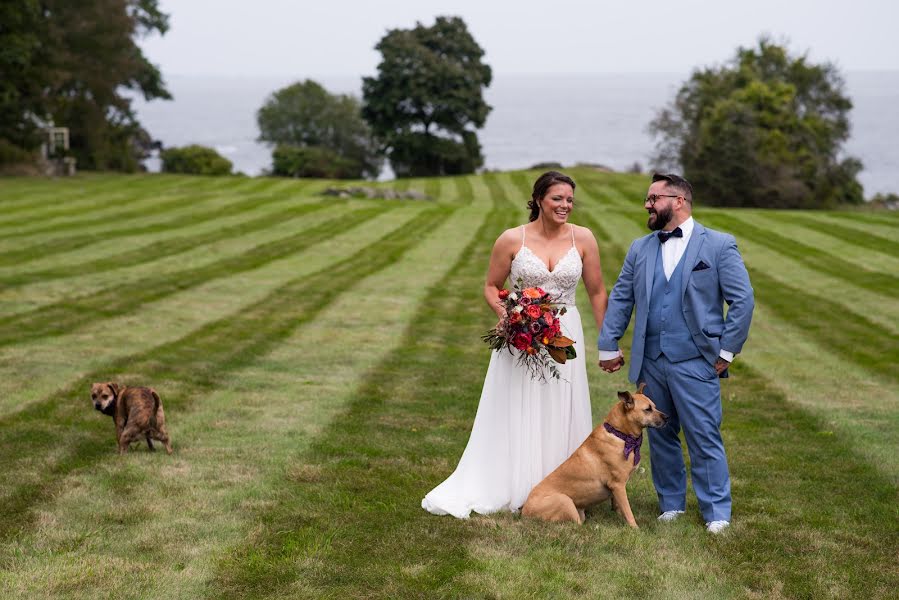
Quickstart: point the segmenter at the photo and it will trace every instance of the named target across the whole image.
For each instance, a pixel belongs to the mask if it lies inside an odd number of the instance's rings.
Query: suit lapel
[[[689,280],[692,275],[692,270],[704,240],[705,232],[705,228],[699,223],[694,221],[694,228],[689,242],[683,257],[682,286],[681,295],[683,296],[686,290]]]
[[[646,246],[645,274],[646,286],[646,298],[649,299],[651,297],[655,271],[656,266],[656,262],[658,258],[660,243],[657,235],[653,234]]]

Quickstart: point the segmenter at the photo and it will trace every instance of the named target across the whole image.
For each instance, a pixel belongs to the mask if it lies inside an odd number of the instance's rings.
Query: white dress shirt
[[[682,237],[670,237],[665,243],[661,244],[661,249],[663,265],[663,269],[666,279],[669,280],[678,263],[682,258],[693,232],[695,223],[691,215],[690,217],[679,225],[682,232]],[[612,360],[622,355],[620,349],[616,351],[607,351],[599,350],[599,360]],[[734,354],[721,348],[719,356],[728,362],[732,362],[734,358]]]

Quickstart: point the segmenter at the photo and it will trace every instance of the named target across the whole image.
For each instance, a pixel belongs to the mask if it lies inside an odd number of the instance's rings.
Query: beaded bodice
[[[582,261],[579,253],[574,245],[568,251],[557,263],[551,272],[545,263],[523,243],[520,249],[512,260],[510,274],[510,283],[515,284],[521,279],[521,288],[534,287],[540,287],[553,296],[560,304],[575,305],[575,292],[582,273]]]

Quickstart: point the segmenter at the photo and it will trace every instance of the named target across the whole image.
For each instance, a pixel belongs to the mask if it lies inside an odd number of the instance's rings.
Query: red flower
[[[555,320],[551,312],[547,311],[547,312],[543,313],[543,318],[547,326],[548,326],[552,327],[555,321]]]
[[[506,300],[510,294],[509,290],[505,289],[503,289],[499,291],[499,299],[502,300]]]
[[[541,314],[540,307],[537,305],[530,305],[525,308],[524,312],[532,319],[536,319],[540,318]]]
[[[514,336],[512,341],[512,345],[519,350],[523,351],[529,347],[531,343],[532,339],[531,334],[527,333],[519,333]]]
[[[522,320],[522,316],[520,312],[514,311],[509,314],[509,320],[510,324],[514,324],[518,323]]]

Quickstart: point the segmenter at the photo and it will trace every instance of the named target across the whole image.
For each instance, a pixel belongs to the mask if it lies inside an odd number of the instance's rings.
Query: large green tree
[[[482,61],[484,52],[471,35],[462,19],[457,17],[438,17],[433,26],[427,27],[418,22],[413,29],[395,29],[388,32],[375,47],[382,55],[377,76],[363,78],[363,115],[382,144],[394,171],[398,177],[466,173],[472,172],[484,163],[475,129],[484,126],[490,107],[483,98],[483,89],[491,84],[492,70]]]
[[[358,99],[349,95],[331,94],[315,81],[309,80],[295,83],[273,93],[256,115],[260,131],[259,140],[276,146],[274,157],[274,174],[294,176],[327,176],[344,178],[377,177],[383,161],[368,125],[361,117],[361,105]],[[320,166],[329,162],[334,163],[334,169],[323,174]],[[282,160],[289,155],[292,160]],[[309,169],[303,166],[308,161]]]
[[[658,113],[649,128],[660,140],[654,162],[657,167],[681,169],[704,202],[715,205],[808,208],[863,202],[863,191],[856,177],[862,166],[857,159],[842,156],[842,145],[850,134],[848,114],[853,105],[844,92],[844,83],[837,69],[831,64],[811,64],[805,56],[791,56],[786,48],[762,37],[755,48],[739,48],[733,60],[723,66],[697,70],[680,89],[672,103]]]
[[[3,82],[0,86],[0,136],[19,146],[32,147],[39,141],[35,133],[41,125],[50,121],[69,128],[72,149],[80,168],[137,170],[150,145],[150,138],[140,125],[132,108],[130,94],[138,93],[148,100],[171,97],[165,87],[159,70],[146,59],[136,42],[138,38],[157,32],[163,34],[168,30],[168,17],[158,9],[158,0],[84,0],[76,3],[63,0],[12,0],[3,3],[0,14],[3,18],[0,28],[0,66]]]

